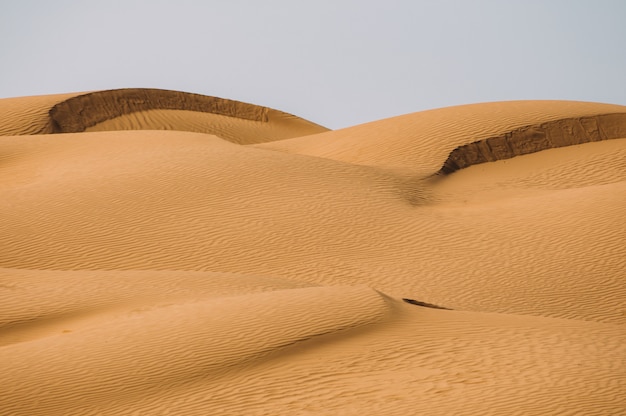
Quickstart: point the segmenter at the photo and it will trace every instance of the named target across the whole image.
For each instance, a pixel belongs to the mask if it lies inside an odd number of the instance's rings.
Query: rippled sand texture
[[[503,102],[460,106],[415,113],[335,131],[279,111],[224,99],[170,91],[130,89],[0,100],[0,384],[0,415],[178,414],[191,415],[363,414],[374,415],[471,415],[626,415],[626,106],[556,101]]]

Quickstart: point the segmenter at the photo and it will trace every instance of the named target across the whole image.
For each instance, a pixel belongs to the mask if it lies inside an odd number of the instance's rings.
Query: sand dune
[[[558,120],[579,119],[596,119],[594,117],[617,114],[618,122],[606,121],[607,126],[617,125],[616,131],[623,131],[624,119],[620,114],[626,114],[626,106],[592,103],[564,101],[510,101],[512,102],[487,103],[459,106],[414,113],[313,136],[292,139],[261,146],[277,150],[322,157],[358,164],[410,171],[420,175],[436,174],[454,150],[458,147],[509,134],[515,131],[546,124],[558,124]]]
[[[278,111],[222,99],[168,91],[136,89],[0,100],[5,117],[0,124],[0,321],[0,415],[89,414],[412,414],[424,408],[431,414],[622,414],[626,408],[626,198],[626,107],[605,104],[552,101],[489,103],[425,111],[335,131]],[[447,308],[437,309],[401,302],[402,297]]]
[[[0,125],[0,136],[60,133],[74,133],[87,131],[138,130],[179,130],[214,134],[227,140],[242,144],[260,143],[324,132],[328,129],[290,114],[268,108],[231,100],[175,91],[152,89],[130,89],[124,89],[33,97],[26,97],[0,100],[0,110],[7,116]]]

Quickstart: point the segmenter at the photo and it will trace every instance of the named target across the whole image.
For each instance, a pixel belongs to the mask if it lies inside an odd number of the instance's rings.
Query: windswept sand
[[[168,91],[134,89],[0,100],[0,381],[0,415],[176,414],[191,415],[363,414],[380,415],[470,415],[626,415],[626,106],[558,101],[503,102],[461,106],[421,112],[334,131],[280,111],[222,99]],[[438,309],[402,302],[403,298],[447,308]]]

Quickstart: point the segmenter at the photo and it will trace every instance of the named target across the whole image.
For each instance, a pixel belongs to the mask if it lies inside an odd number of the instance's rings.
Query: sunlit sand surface
[[[626,106],[562,101],[526,101],[476,104],[425,111],[333,131],[290,114],[250,104],[171,91],[134,89],[0,99],[0,415],[124,415],[129,414],[234,415],[320,414],[339,415],[547,415],[626,415]]]

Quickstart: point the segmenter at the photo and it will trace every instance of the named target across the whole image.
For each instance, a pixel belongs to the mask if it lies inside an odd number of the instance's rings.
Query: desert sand
[[[458,106],[414,113],[334,131],[281,111],[231,100],[163,90],[127,89],[0,100],[0,415],[414,415],[626,415],[626,106],[568,101],[514,101]]]

